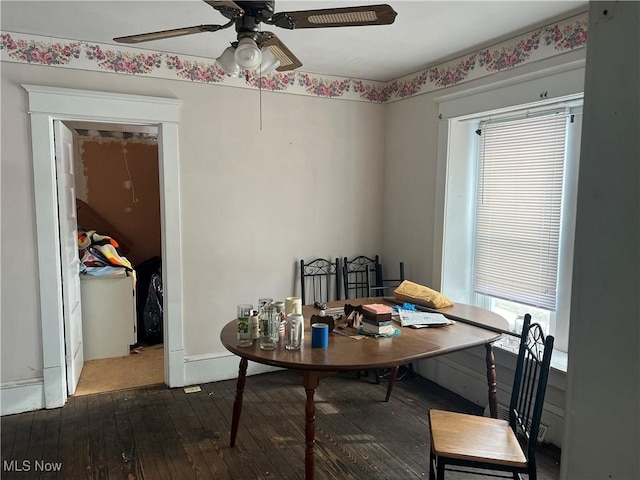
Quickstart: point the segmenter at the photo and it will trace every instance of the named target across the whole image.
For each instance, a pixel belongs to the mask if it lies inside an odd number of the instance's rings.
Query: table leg
[[[486,352],[486,364],[487,372],[488,392],[488,396],[490,411],[491,418],[497,418],[498,411],[497,404],[497,380],[495,364],[495,359],[492,344],[490,343],[485,344]]]
[[[319,376],[316,372],[304,372],[304,379],[303,381],[306,394],[305,415],[305,441],[306,445],[305,454],[305,480],[313,480],[315,475],[314,468],[314,453],[315,431],[315,408],[314,395],[319,383]]]
[[[242,409],[243,395],[246,379],[246,375],[248,363],[247,359],[243,357],[240,361],[238,377],[237,382],[236,395],[234,403],[232,421],[230,439],[230,447],[234,447],[238,429]]]
[[[399,366],[393,366],[391,372],[390,377],[388,383],[387,391],[386,395],[385,402],[388,402],[390,398],[397,376],[398,370],[399,370]]]

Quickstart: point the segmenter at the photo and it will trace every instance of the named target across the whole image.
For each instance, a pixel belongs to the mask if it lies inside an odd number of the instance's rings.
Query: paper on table
[[[439,326],[452,324],[454,323],[442,314],[436,313],[399,309],[400,322],[402,327],[415,326]]]

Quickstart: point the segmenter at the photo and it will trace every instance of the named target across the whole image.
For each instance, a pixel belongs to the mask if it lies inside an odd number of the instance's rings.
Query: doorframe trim
[[[144,124],[158,125],[160,198],[164,294],[163,313],[165,382],[171,387],[184,386],[183,299],[179,161],[178,146],[178,125],[180,101],[176,99],[71,89],[23,84],[22,86],[28,93],[34,178],[39,294],[42,335],[43,370],[45,408],[61,407],[66,402],[67,394],[59,228],[57,206],[57,186],[55,162],[53,120],[97,121],[109,123]]]

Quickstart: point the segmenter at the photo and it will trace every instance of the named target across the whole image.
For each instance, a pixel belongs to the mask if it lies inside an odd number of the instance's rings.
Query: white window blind
[[[558,263],[567,117],[563,113],[482,125],[481,132],[474,261],[474,290],[479,293],[551,310],[556,309]]]

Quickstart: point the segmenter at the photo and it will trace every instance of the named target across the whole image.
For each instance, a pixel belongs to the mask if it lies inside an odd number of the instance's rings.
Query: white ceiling
[[[382,81],[388,81],[420,70],[425,67],[526,32],[532,29],[587,10],[588,0],[554,1],[421,1],[387,1],[398,13],[394,24],[385,26],[352,27],[290,30],[264,25],[265,30],[273,31],[303,63],[302,71],[323,74]],[[224,24],[227,19],[201,0],[161,1],[2,1],[0,5],[0,24],[2,31],[34,34],[66,39],[114,44],[112,37],[204,24]],[[233,28],[221,31],[142,43],[135,47],[216,59],[235,37]],[[307,1],[276,0],[275,12],[384,3],[384,1],[339,1],[335,0]]]

